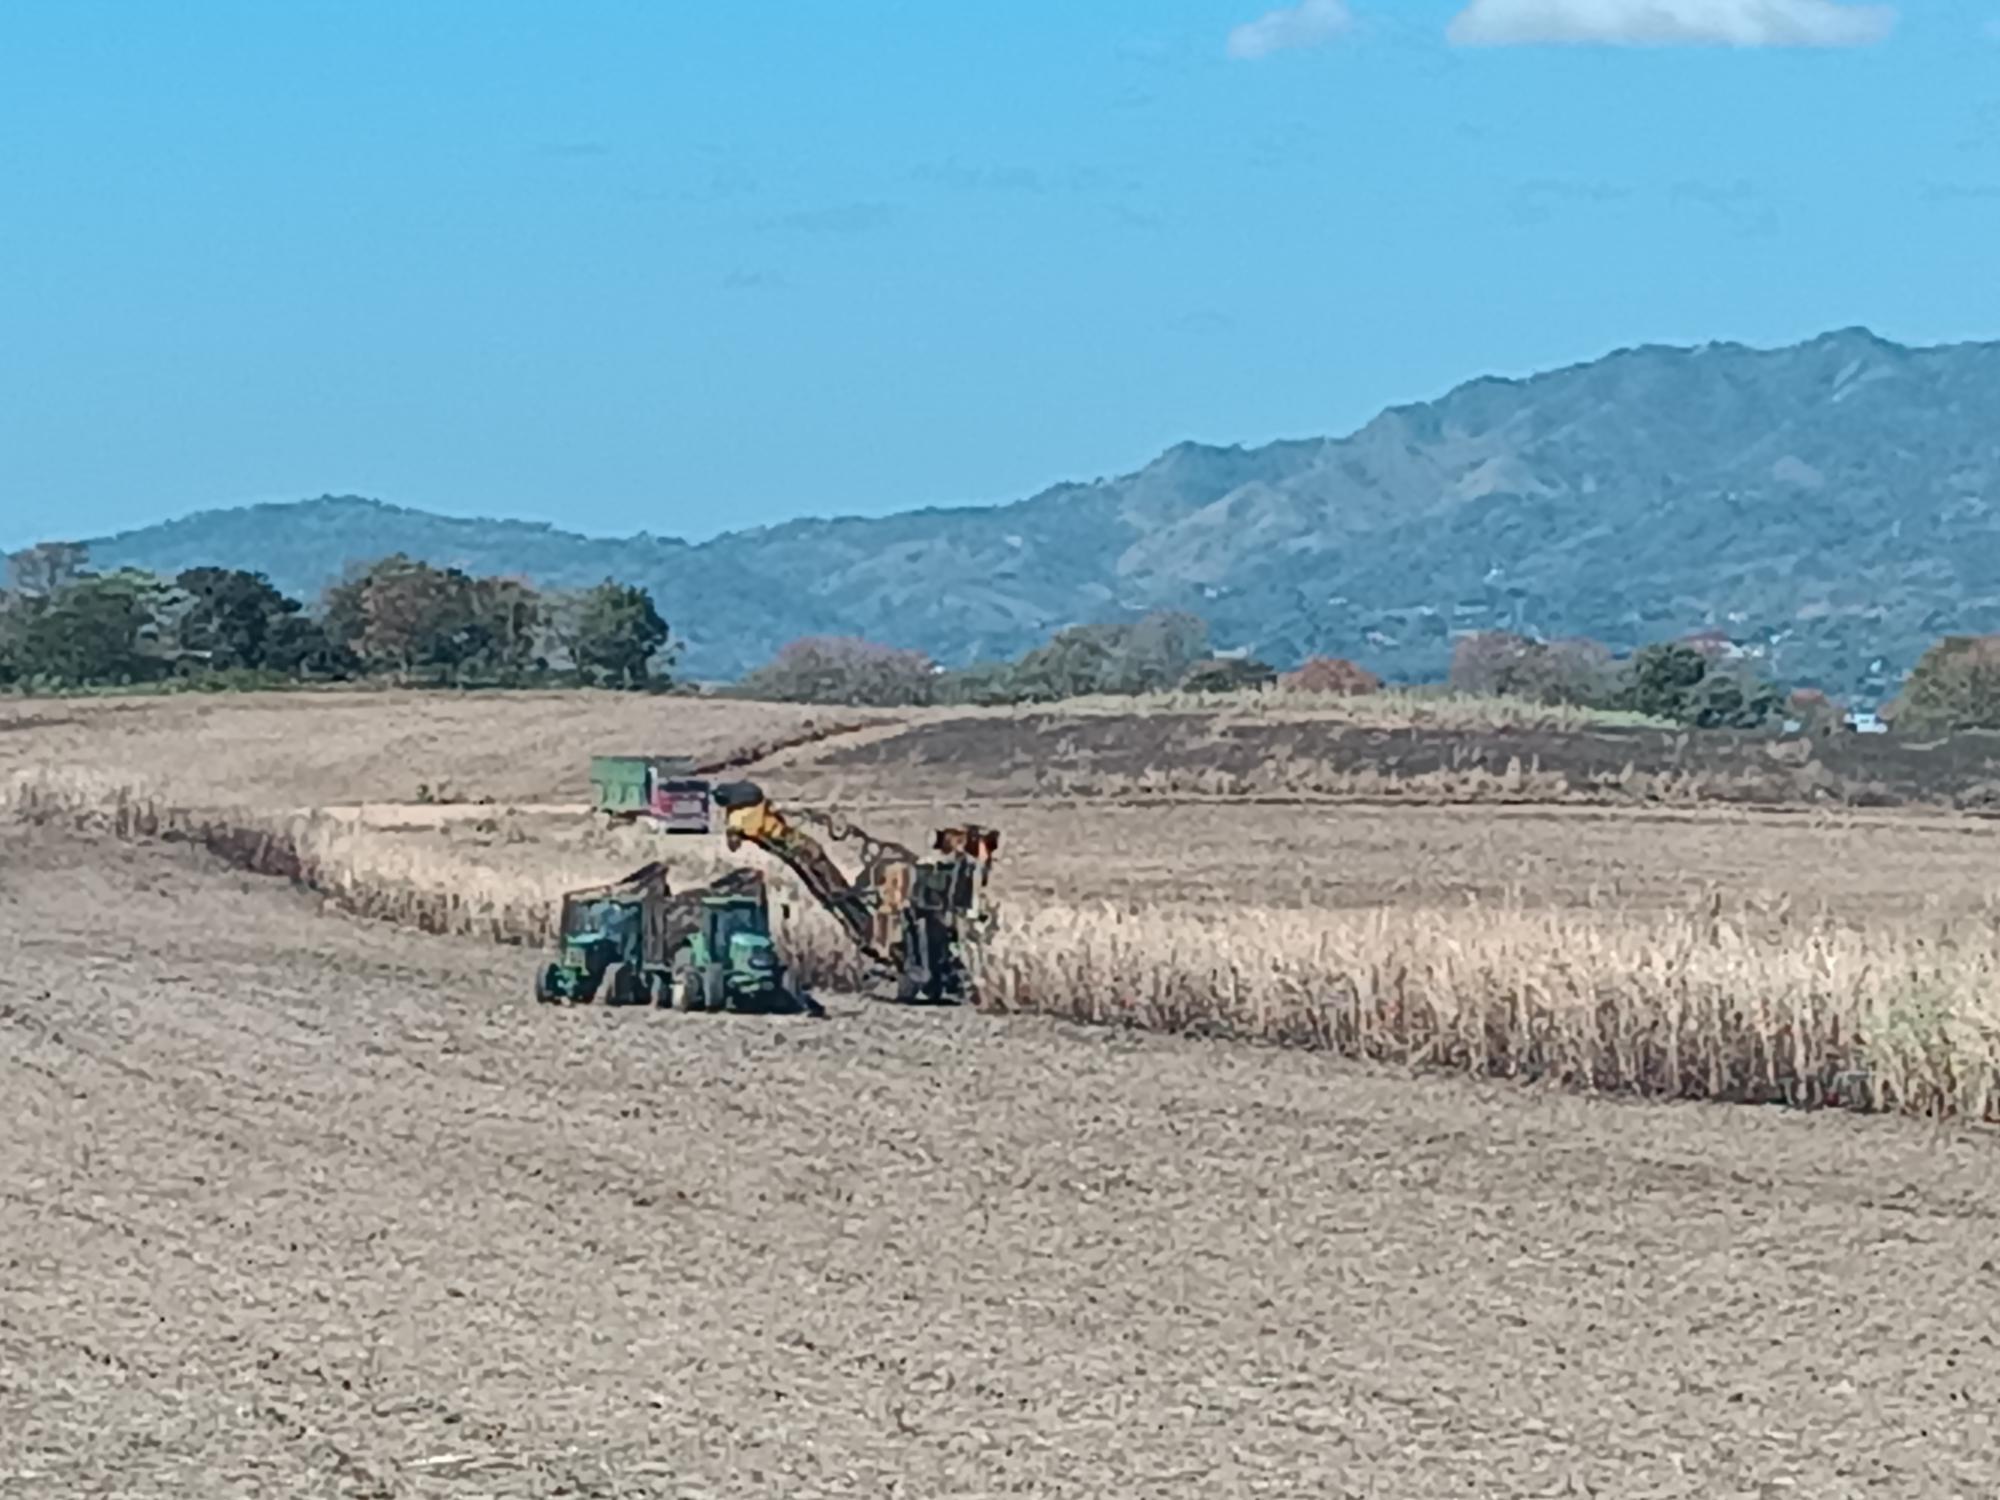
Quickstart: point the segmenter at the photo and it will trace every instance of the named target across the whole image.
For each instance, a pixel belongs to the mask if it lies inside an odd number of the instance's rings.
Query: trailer
[[[643,822],[666,833],[708,834],[712,829],[711,781],[695,774],[693,762],[685,756],[601,755],[592,757],[590,772],[593,789],[593,811],[615,822]]]
[[[533,991],[542,1004],[591,1003],[601,998],[611,1005],[655,1004],[685,1011],[743,1011],[826,1014],[779,955],[772,936],[766,882],[760,871],[738,868],[699,889],[676,893],[669,886],[665,864],[655,861],[616,881],[566,893],[558,912],[555,954],[538,970]]]

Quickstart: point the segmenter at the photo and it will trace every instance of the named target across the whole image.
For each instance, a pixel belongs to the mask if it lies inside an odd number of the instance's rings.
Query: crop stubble
[[[1008,919],[984,973],[993,1005],[1089,1020],[1332,1046],[1353,1055],[1660,1095],[1855,1103],[1983,1118],[2000,1116],[2000,1013],[1994,1008],[1995,918],[1986,878],[1995,824],[1950,814],[1492,807],[1176,804],[973,798],[948,810],[986,816],[1009,830],[1001,886]],[[637,748],[717,747],[798,735],[803,711],[764,706],[545,694],[523,701],[351,695],[299,704],[115,705],[109,745],[28,732],[0,738],[0,752],[46,765],[50,751],[111,769],[96,777],[28,772],[27,798],[42,814],[152,831],[169,825],[266,869],[300,875],[353,910],[436,930],[540,941],[556,894],[664,851],[681,883],[706,878],[724,858],[718,846],[593,833],[579,814],[521,810],[570,792],[589,744],[563,729],[616,719]],[[924,744],[889,727],[777,756],[757,772],[787,799],[823,799],[834,767],[849,809],[911,839],[946,806],[922,795]],[[493,806],[358,806],[297,818],[276,812],[372,786],[388,754],[405,781],[451,782]],[[805,969],[826,984],[857,979],[853,956],[825,918],[795,893],[784,935]],[[119,756],[167,771],[135,791],[119,781]],[[938,731],[953,760],[978,743],[945,720]],[[295,768],[280,755],[287,725],[307,750]],[[213,805],[227,797],[250,806],[214,821]],[[1113,718],[1082,714],[1100,745]],[[901,740],[904,756],[853,776]],[[379,716],[386,750],[367,735],[371,712]]]
[[[0,839],[0,959],[13,981],[0,1022],[0,1223],[0,1493],[27,1495],[1252,1495],[1987,1496],[2000,1486],[2000,1449],[1985,1396],[1999,1359],[1991,1154],[1978,1142],[1896,1122],[1611,1103],[1384,1075],[1320,1056],[841,1002],[825,1024],[534,1007],[506,950],[320,914],[311,898],[183,850],[33,828]]]

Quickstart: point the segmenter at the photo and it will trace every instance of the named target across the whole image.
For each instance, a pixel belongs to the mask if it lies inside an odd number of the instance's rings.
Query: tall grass
[[[0,788],[0,813],[35,823],[66,825],[134,841],[153,839],[197,844],[242,869],[291,880],[348,913],[425,932],[530,947],[551,945],[563,892],[611,880],[657,854],[628,839],[559,856],[540,849],[531,866],[502,867],[474,852],[373,828],[357,818],[322,812],[292,813],[188,807],[129,780],[101,775],[29,771]],[[774,928],[786,955],[809,985],[856,985],[866,978],[865,966],[831,918],[805,896],[788,873],[746,849],[744,862],[765,863],[775,889]],[[668,861],[672,886],[682,890],[704,884],[738,861],[682,845]]]
[[[2000,1006],[1993,997],[2000,950],[1992,925],[1972,919],[1870,932],[1822,918],[1737,924],[1713,910],[1654,916],[1471,906],[1440,911],[1400,909],[1361,913],[1232,909],[1213,918],[1048,906],[1002,928],[982,966],[988,1006],[1155,1030],[1196,1032],[1328,1049],[1350,1057],[1653,1097],[1857,1106],[2000,1121]]]
[[[1326,1049],[1354,1058],[1652,1097],[1856,1106],[2000,1122],[2000,936],[1991,917],[1909,920],[1869,930],[1817,916],[1727,914],[1718,903],[1664,917],[1608,908],[1557,912],[1507,905],[1353,913],[1224,906],[1212,916],[1048,904],[1004,916],[976,966],[984,1009]],[[469,854],[324,815],[277,816],[191,811],[116,780],[27,772],[0,792],[0,813],[103,830],[119,837],[193,840],[242,867],[295,880],[348,911],[425,930],[528,945],[546,943],[560,891],[622,873],[629,850],[537,857],[533,871],[500,869]],[[838,928],[775,870],[781,943],[811,984],[856,984],[866,971]],[[702,850],[672,861],[676,886],[700,884],[725,862]]]

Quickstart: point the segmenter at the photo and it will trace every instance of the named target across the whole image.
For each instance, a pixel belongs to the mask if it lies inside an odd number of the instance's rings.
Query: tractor
[[[738,869],[707,887],[677,894],[670,891],[663,866],[654,862],[611,884],[568,893],[561,907],[558,954],[537,975],[536,998],[544,1003],[593,1002],[601,996],[610,1004],[671,1004],[682,1010],[758,1010],[825,1014],[816,1001],[799,987],[777,953],[770,934],[767,892],[760,873]]]
[[[683,1011],[706,1010],[768,1011],[801,1009],[814,1014],[823,1014],[816,1002],[791,982],[770,934],[768,901],[760,888],[756,893],[719,891],[701,892],[698,920],[674,951],[660,999]]]

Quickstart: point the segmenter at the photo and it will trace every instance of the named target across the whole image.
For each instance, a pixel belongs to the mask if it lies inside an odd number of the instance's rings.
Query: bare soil
[[[0,831],[0,1413],[0,1494],[12,1496],[1384,1496],[1990,1496],[1999,1492],[2000,1178],[1990,1139],[1887,1121],[1755,1110],[1626,1106],[1362,1070],[1315,1056],[836,1001],[827,1022],[536,1007],[524,955],[347,921],[279,883],[228,873],[193,852]]]

